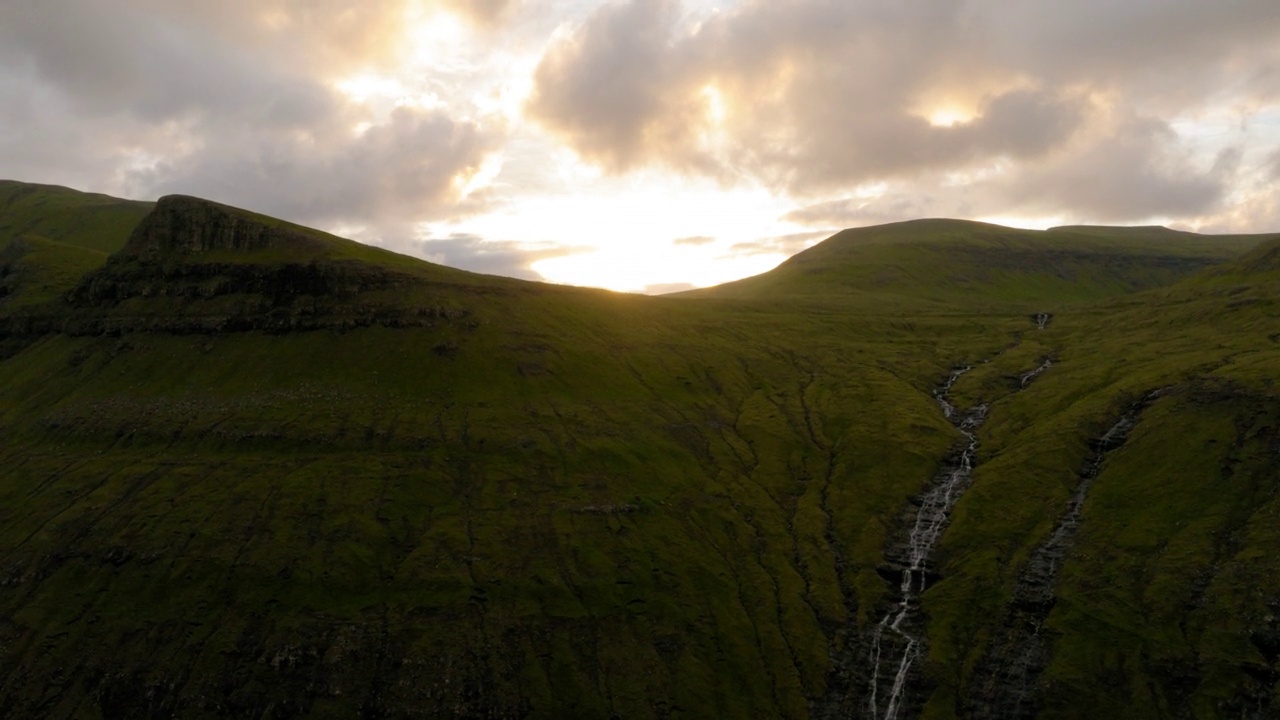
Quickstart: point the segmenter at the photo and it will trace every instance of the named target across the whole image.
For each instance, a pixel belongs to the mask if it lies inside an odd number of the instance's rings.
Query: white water
[[[1038,313],[1035,317],[1035,321],[1038,329],[1043,331],[1051,318],[1051,315],[1047,313]]]
[[[871,661],[872,673],[869,690],[869,717],[875,720],[897,720],[903,701],[910,669],[921,654],[921,639],[907,627],[920,596],[927,588],[927,564],[948,522],[950,511],[971,480],[977,445],[976,431],[986,419],[988,406],[980,403],[959,417],[956,407],[949,401],[950,391],[957,380],[973,368],[965,367],[954,370],[945,383],[933,392],[943,414],[967,439],[966,446],[941,482],[934,485],[923,497],[907,541],[907,561],[903,569],[898,602],[878,623],[872,637]],[[1045,359],[1039,367],[1020,376],[1020,387],[1024,388],[1033,380],[1054,365],[1051,359]],[[1036,316],[1037,327],[1043,329],[1050,317],[1046,314]],[[881,711],[882,689],[886,690],[883,715]],[[900,649],[900,655],[894,658],[895,645]],[[1114,434],[1109,432],[1104,443]]]
[[[956,381],[972,367],[965,367],[953,371],[946,382],[934,393],[943,413],[967,438],[967,445],[945,479],[929,490],[923,498],[908,540],[907,566],[903,569],[898,602],[878,623],[872,642],[872,676],[869,695],[869,707],[872,719],[897,720],[909,672],[920,653],[920,639],[904,627],[919,596],[927,587],[926,565],[947,523],[950,510],[971,478],[974,457],[977,447],[976,430],[986,418],[987,405],[977,405],[956,422],[956,409],[948,400],[949,392]],[[884,714],[880,715],[880,700],[882,661],[884,652],[883,641],[887,631],[902,644],[901,655],[893,668]]]
[[[1024,387],[1038,376],[1051,367],[1053,364],[1052,358],[1046,358],[1039,367],[1020,376],[1020,386]]]

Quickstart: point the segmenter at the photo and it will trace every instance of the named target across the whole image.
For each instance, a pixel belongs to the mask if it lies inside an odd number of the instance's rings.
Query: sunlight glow
[[[505,159],[503,154],[499,153],[487,155],[478,169],[468,177],[459,178],[465,181],[460,189],[460,197],[466,198],[476,191],[490,186],[495,178],[499,175],[504,165]]]
[[[951,127],[966,124],[976,118],[977,114],[972,111],[952,106],[938,108],[928,112],[926,118],[930,124],[936,127]]]
[[[972,219],[979,222],[1001,225],[1007,227],[1031,230],[1043,230],[1064,225],[1072,224],[1066,217],[1059,216],[1024,217],[1020,216],[985,216]]]
[[[373,99],[389,98],[394,99],[405,97],[409,94],[405,87],[398,79],[369,74],[362,74],[333,83],[336,88],[354,102],[364,104]]]
[[[490,181],[483,169],[467,186],[493,188],[500,204],[490,212],[449,223],[433,224],[429,233],[438,237],[460,231],[495,240],[519,239],[525,243],[547,242],[559,247],[583,248],[587,251],[539,260],[533,267],[548,281],[636,292],[655,285],[682,283],[706,286],[766,271],[786,258],[766,245],[749,250],[733,249],[734,244],[751,243],[808,229],[780,219],[793,205],[762,188],[726,189],[711,181],[694,181],[656,172],[623,177],[601,176],[581,161],[560,156],[557,163],[561,177],[571,177],[579,191],[569,195],[555,193],[521,194],[519,203],[502,202],[505,193],[514,191],[500,173]],[[678,238],[713,236],[714,241],[698,244],[672,244]]]
[[[433,109],[442,107],[446,104],[434,93],[414,93],[399,79],[369,74],[362,74],[333,83],[335,87],[354,103],[371,106],[387,111],[393,108],[404,107],[419,109]],[[361,122],[357,127],[357,136],[369,128],[359,129],[366,124]]]
[[[780,253],[740,256],[714,256],[709,253],[683,252],[678,260],[640,248],[630,252],[624,249],[606,248],[595,252],[551,258],[534,263],[532,268],[548,280],[554,282],[601,287],[618,291],[641,292],[647,287],[680,281],[689,282],[699,288],[769,271],[787,258]],[[671,264],[678,261],[680,274],[673,277]]]
[[[725,121],[727,117],[727,113],[723,96],[717,87],[713,85],[707,85],[702,89],[701,93],[706,103],[708,116],[715,125],[722,125]]]
[[[464,20],[448,10],[427,6],[419,6],[408,13],[406,34],[410,49],[410,59],[413,63],[421,65],[437,65],[447,64],[452,57],[456,56],[459,48],[464,46],[468,38],[469,28]]]

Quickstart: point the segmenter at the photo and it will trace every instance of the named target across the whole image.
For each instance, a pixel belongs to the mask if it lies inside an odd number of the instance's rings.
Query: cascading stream
[[[936,484],[923,497],[907,541],[906,562],[902,570],[898,603],[879,621],[872,639],[871,656],[872,672],[868,702],[871,718],[895,720],[900,710],[909,673],[921,650],[920,638],[908,626],[913,617],[920,595],[928,586],[927,567],[934,549],[947,524],[952,507],[970,482],[977,445],[976,431],[986,417],[987,405],[981,404],[960,415],[948,399],[955,382],[972,368],[968,366],[952,371],[946,382],[933,393],[945,417],[966,437],[966,446]],[[881,715],[881,690],[886,667],[892,671]],[[893,637],[893,646],[885,658],[886,633]],[[893,657],[893,649],[899,650],[897,658]]]
[[[1041,632],[1056,601],[1055,587],[1061,567],[1073,545],[1088,494],[1108,454],[1123,445],[1146,408],[1168,389],[1161,389],[1149,393],[1126,410],[1105,433],[1091,442],[1092,449],[1079,473],[1079,480],[1062,515],[1051,534],[1035,549],[1019,574],[1002,626],[1005,630],[994,639],[977,666],[962,716],[970,720],[1028,720],[1038,713],[1037,681],[1050,659],[1052,638]]]
[[[1046,358],[1040,366],[1033,370],[1025,373],[1020,376],[1020,387],[1025,387],[1033,380],[1045,371],[1052,367],[1053,363],[1052,358]]]
[[[988,405],[979,404],[961,413],[950,401],[950,393],[957,380],[971,370],[972,365],[952,370],[945,383],[933,392],[943,414],[966,438],[965,446],[940,474],[939,478],[921,499],[902,552],[897,563],[901,568],[897,602],[875,627],[870,644],[871,675],[867,696],[868,716],[874,720],[896,720],[902,710],[912,667],[922,654],[923,629],[914,628],[921,596],[930,584],[929,566],[934,551],[949,522],[951,510],[971,482],[978,444],[976,432],[987,418]],[[1037,368],[1019,375],[1019,391],[1054,365],[1051,358],[1046,358]],[[1041,329],[1050,316],[1043,314],[1035,318]]]

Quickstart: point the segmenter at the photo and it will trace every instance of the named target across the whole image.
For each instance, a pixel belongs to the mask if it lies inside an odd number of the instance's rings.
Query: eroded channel
[[[977,666],[962,716],[970,720],[1031,720],[1039,710],[1037,691],[1039,677],[1050,660],[1053,639],[1043,626],[1056,601],[1055,587],[1062,564],[1074,543],[1086,498],[1108,455],[1123,445],[1146,408],[1167,390],[1161,389],[1150,393],[1132,405],[1100,436],[1094,439],[1066,509],[1052,532],[1035,550],[1019,574],[1011,602],[994,640]]]
[[[988,405],[984,403],[962,411],[951,403],[951,391],[957,380],[973,368],[956,368],[934,394],[943,414],[964,436],[965,444],[959,453],[946,463],[934,482],[920,499],[905,537],[891,546],[886,558],[893,574],[897,574],[898,586],[894,604],[871,631],[867,662],[869,673],[862,716],[878,720],[898,720],[906,711],[913,682],[919,673],[918,662],[925,650],[924,623],[919,611],[921,596],[937,577],[932,565],[934,552],[949,522],[952,509],[971,484],[978,446],[977,432],[987,417]],[[1052,367],[1052,359],[1045,359],[1038,367],[1019,375],[1018,392]]]

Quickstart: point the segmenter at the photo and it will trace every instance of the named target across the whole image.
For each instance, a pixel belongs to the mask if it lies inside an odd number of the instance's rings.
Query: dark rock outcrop
[[[345,240],[211,202],[181,195],[164,197],[134,231],[124,249],[109,258],[105,266],[81,278],[58,305],[0,318],[0,340],[56,334],[87,335],[159,332],[182,334],[248,331],[285,332],[326,329],[345,330],[368,326],[409,327],[435,326],[443,323],[470,324],[471,309],[457,305],[458,287],[452,286],[434,302],[409,304],[403,291],[431,286],[430,279],[392,265],[355,258],[359,254],[344,250]]]
[[[287,223],[197,198],[172,194],[160,199],[151,213],[136,227],[126,245],[116,257],[120,260],[140,256],[154,256],[160,254],[192,254],[217,250],[250,251],[285,249],[304,252],[322,250],[326,244],[316,232]]]

